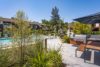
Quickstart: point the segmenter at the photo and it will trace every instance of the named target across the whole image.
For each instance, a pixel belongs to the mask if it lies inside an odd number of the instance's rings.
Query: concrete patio
[[[73,46],[72,44],[62,43],[61,44],[61,40],[59,38],[55,38],[53,39],[48,39],[47,42],[47,46],[48,44],[47,48],[50,49],[54,49],[58,50],[56,49],[61,48],[60,52],[62,56],[62,60],[63,62],[66,66],[67,67],[100,67],[100,52],[96,51],[95,54],[94,59],[94,63],[90,63],[90,60],[87,60],[87,62],[84,62],[83,55],[84,57],[84,53],[80,51],[77,52],[78,57],[75,57],[75,51],[77,47]],[[86,58],[89,59],[91,55],[91,52],[89,51],[85,53],[87,53],[87,54]]]
[[[70,44],[64,43],[63,43],[61,48],[61,52],[63,63],[67,64],[67,66],[65,67],[100,67],[100,52],[95,52],[94,62],[92,65],[89,61],[85,62],[84,63],[83,56],[84,53],[80,51],[78,51],[77,55],[78,53],[78,57],[75,57],[75,49],[78,48]],[[90,56],[90,52],[87,52],[87,58],[91,57]]]

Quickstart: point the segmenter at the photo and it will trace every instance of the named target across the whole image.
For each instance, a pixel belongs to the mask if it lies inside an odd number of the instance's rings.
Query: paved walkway
[[[100,67],[99,65],[87,63],[84,63],[84,60],[79,56],[82,56],[83,53],[79,51],[78,52],[79,59],[78,57],[75,57],[75,51],[76,47],[69,44],[63,43],[61,49],[61,51],[63,63],[67,64],[67,66],[65,67]],[[100,65],[100,62],[99,63]]]

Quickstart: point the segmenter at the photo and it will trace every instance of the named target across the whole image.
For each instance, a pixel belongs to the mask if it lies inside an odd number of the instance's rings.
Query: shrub
[[[7,56],[7,51],[5,50],[0,49],[0,67],[7,67],[9,65],[8,54]]]
[[[100,31],[96,31],[91,33],[94,35],[100,35]]]
[[[51,51],[46,53],[41,53],[39,52],[36,56],[32,57],[28,57],[28,60],[24,66],[25,67],[62,67],[62,62],[60,53],[59,55],[58,52],[54,51]]]
[[[43,47],[43,44],[42,43],[38,41],[37,43],[33,45],[32,50],[30,52],[31,54],[27,56],[27,61],[23,67],[62,67],[61,64],[62,66],[61,54],[60,56],[59,51],[51,50],[47,52]],[[33,47],[34,47],[34,48],[33,49]],[[29,48],[29,50],[30,50],[30,49]],[[28,51],[28,53],[29,53],[29,52]]]
[[[70,38],[66,35],[65,35],[62,37],[63,41],[64,42],[70,43],[69,42]]]
[[[50,61],[52,61],[53,65],[52,67],[62,67],[62,63],[61,56],[58,51],[52,50],[48,53],[48,57],[50,58]]]

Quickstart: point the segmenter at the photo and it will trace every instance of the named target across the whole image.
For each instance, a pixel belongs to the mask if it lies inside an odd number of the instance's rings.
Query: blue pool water
[[[12,39],[10,38],[0,38],[0,45],[5,45],[11,43]]]
[[[14,40],[12,38],[0,38],[0,45],[9,45]],[[42,36],[39,37],[38,36],[34,36],[32,37],[32,40],[35,40],[35,39],[41,39],[42,38]],[[41,37],[41,38],[40,38]]]

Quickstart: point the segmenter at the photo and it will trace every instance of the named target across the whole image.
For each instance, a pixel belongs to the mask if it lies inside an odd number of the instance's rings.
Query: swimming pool
[[[0,38],[0,45],[6,45],[11,43],[12,41],[12,39],[10,38]]]
[[[12,38],[0,38],[0,45],[5,46],[6,46],[11,44],[13,40]],[[41,39],[43,38],[43,35],[35,36],[34,34],[32,37],[32,40]]]

